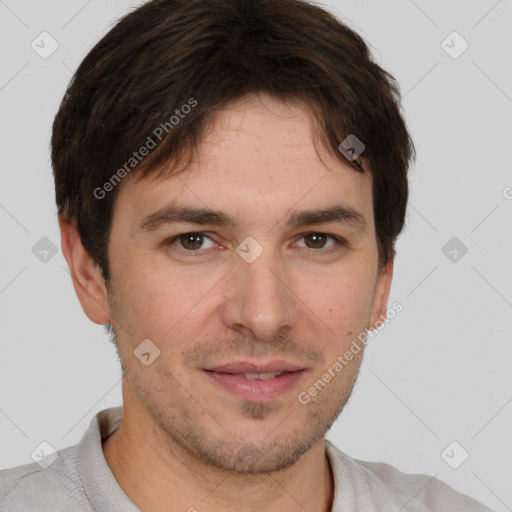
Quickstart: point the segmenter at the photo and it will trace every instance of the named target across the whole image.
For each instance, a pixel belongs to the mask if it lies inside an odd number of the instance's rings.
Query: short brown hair
[[[115,198],[120,188],[117,183],[128,171],[139,179],[164,172],[164,164],[182,157],[197,148],[202,134],[218,110],[247,95],[262,92],[283,100],[299,100],[310,106],[326,146],[350,163],[357,172],[372,172],[374,213],[380,267],[394,256],[394,244],[404,225],[408,193],[407,171],[415,150],[401,113],[399,88],[394,78],[374,62],[367,46],[361,37],[325,9],[304,0],[152,0],[123,17],[89,52],[72,78],[54,121],[51,145],[58,214],[76,221],[83,245],[102,271],[105,281],[109,281],[108,243]],[[353,161],[338,150],[340,143],[352,133],[365,145],[364,153]],[[132,161],[134,151],[148,144],[157,127],[161,127],[161,138],[140,163]],[[180,117],[177,123],[171,122],[171,116]]]

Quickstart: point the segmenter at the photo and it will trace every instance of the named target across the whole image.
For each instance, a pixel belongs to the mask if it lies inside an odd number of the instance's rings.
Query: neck
[[[235,511],[282,512],[304,510],[316,512],[329,512],[332,506],[334,490],[332,472],[325,451],[325,441],[321,438],[294,466],[274,473],[262,475],[243,475],[222,471],[197,458],[177,444],[165,434],[152,422],[150,429],[140,415],[129,413],[129,407],[125,412],[122,424],[103,444],[103,450],[107,463],[123,491],[139,509],[149,512],[167,512],[172,509],[193,512]]]

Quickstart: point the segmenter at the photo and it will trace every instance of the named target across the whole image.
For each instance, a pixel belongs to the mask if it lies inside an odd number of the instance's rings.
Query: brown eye
[[[203,232],[189,232],[177,235],[166,240],[165,245],[171,249],[183,255],[198,257],[205,255],[209,252],[208,249],[213,249],[217,246],[211,236]]]
[[[334,235],[318,232],[311,232],[309,233],[303,234],[299,241],[295,245],[304,249],[311,249],[321,254],[326,254],[348,246],[348,244],[345,239]]]
[[[200,249],[203,244],[204,240],[204,236],[199,233],[186,233],[188,234],[183,234],[178,237],[179,241],[182,247],[187,250],[195,250]]]
[[[329,236],[321,233],[309,233],[311,234],[304,235],[304,239],[308,248],[318,249],[319,248],[324,248],[328,237]]]

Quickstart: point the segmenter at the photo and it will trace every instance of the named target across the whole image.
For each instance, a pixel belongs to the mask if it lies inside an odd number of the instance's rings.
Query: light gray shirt
[[[57,452],[57,457],[46,469],[43,462],[34,463],[0,471],[0,512],[140,512],[119,486],[106,461],[102,449],[102,442],[119,427],[122,419],[122,406],[101,411],[94,417],[79,444]],[[385,463],[368,462],[350,458],[326,439],[326,451],[334,474],[335,490],[332,512],[424,512],[428,511],[459,512],[492,512],[491,510],[465,495],[459,493],[437,479],[424,475],[405,474]],[[190,504],[200,510],[200,504]]]

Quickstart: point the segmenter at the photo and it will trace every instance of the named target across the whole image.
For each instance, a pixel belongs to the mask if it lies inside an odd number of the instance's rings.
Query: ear
[[[68,264],[71,275],[74,288],[83,309],[88,318],[94,323],[102,325],[110,322],[110,315],[108,310],[107,295],[104,279],[102,278],[99,266],[96,264],[82,244],[76,223],[59,216],[59,225],[61,233],[61,245],[63,254]]]
[[[380,326],[386,316],[388,299],[391,286],[393,272],[394,254],[388,263],[384,267],[380,269],[378,274],[371,314],[368,329],[372,330]],[[376,327],[376,322],[380,322]]]

